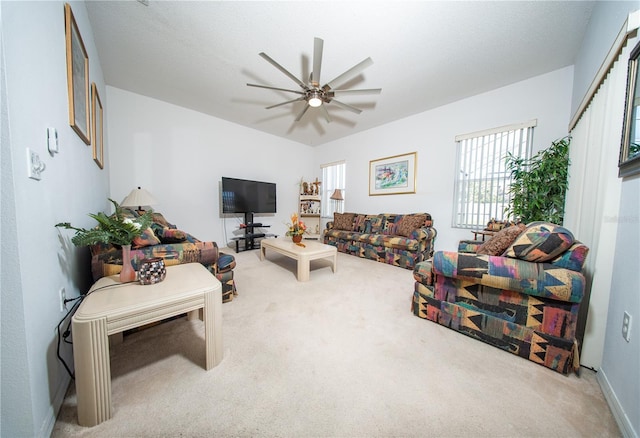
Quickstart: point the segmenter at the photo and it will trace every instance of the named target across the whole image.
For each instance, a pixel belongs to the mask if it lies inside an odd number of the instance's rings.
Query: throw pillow
[[[570,248],[574,241],[574,237],[570,231],[565,228],[558,225],[547,222],[534,222],[528,225],[523,232],[510,246],[505,253],[505,256],[533,262],[544,262],[552,260]]]
[[[352,231],[359,232],[364,232],[365,226],[365,218],[366,216],[361,214],[357,214],[359,215],[356,215],[353,223],[353,227]]]
[[[187,234],[183,231],[178,229],[166,228],[162,228],[161,230],[157,230],[156,233],[160,240],[164,244],[179,243],[187,240]]]
[[[353,227],[353,222],[355,217],[355,213],[344,213],[342,214],[338,213],[334,213],[334,229],[341,230],[352,231]]]
[[[385,220],[384,216],[380,216],[371,217],[371,229],[370,233],[373,234],[377,234],[382,233],[383,227],[384,229]]]
[[[425,223],[426,219],[426,214],[413,214],[409,215],[405,215],[402,219],[397,225],[397,231],[398,235],[407,237],[416,229],[421,227]]]
[[[134,238],[132,248],[140,248],[160,244],[160,240],[156,236],[150,226],[149,228],[145,229],[141,235]]]
[[[494,256],[501,256],[517,238],[522,232],[526,228],[524,224],[521,223],[516,225],[510,226],[502,229],[493,236],[487,241],[481,244],[476,251],[477,254],[482,254]]]
[[[176,229],[176,226],[168,222],[161,213],[153,212],[152,214],[153,222],[160,225],[164,228],[164,227]]]

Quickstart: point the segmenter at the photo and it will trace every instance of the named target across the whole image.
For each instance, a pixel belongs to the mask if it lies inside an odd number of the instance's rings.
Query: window
[[[484,228],[491,219],[501,220],[510,201],[509,190],[511,178],[506,168],[505,158],[508,152],[518,157],[527,158],[531,156],[534,129],[536,120],[523,123],[464,135],[456,136],[457,154],[457,167],[454,198],[453,227],[462,228]]]
[[[322,217],[329,218],[333,218],[334,212],[342,212],[342,208],[344,201],[335,201],[330,199],[331,195],[334,193],[335,189],[341,189],[343,197],[346,200],[345,189],[346,165],[344,161],[340,161],[323,165],[321,165],[322,173],[322,182],[321,186],[322,198]]]

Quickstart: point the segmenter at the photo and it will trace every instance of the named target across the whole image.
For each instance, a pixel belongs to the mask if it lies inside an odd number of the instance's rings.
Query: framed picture
[[[369,196],[379,195],[402,194],[415,193],[416,156],[416,152],[400,155],[370,161],[369,178]]]
[[[69,123],[72,128],[87,145],[90,145],[89,130],[90,121],[89,108],[89,65],[88,56],[75,20],[73,13],[69,4],[65,3],[65,28],[67,75],[69,110]]]
[[[103,128],[103,107],[98,92],[96,84],[92,83],[91,91],[92,97],[92,135],[93,155],[93,159],[100,168],[104,169],[104,151]]]
[[[622,140],[619,159],[619,177],[626,177],[640,173],[640,74],[638,66],[638,60],[640,56],[640,43],[638,43],[631,53],[628,64],[627,90],[625,104],[625,113],[623,123]]]

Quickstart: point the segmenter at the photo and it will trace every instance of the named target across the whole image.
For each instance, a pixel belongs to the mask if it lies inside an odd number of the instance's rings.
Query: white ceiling
[[[573,64],[595,2],[571,1],[422,1],[401,2],[349,1],[166,1],[148,0],[148,6],[134,0],[122,1],[86,1],[106,84],[194,110],[307,145],[318,145],[468,97]],[[298,90],[298,85],[258,55],[264,52],[300,79],[308,78],[311,69],[314,36],[325,40],[321,81],[322,85],[370,56],[375,63],[340,88],[383,88],[380,95],[340,97],[341,101],[364,110],[358,115],[330,104],[326,106],[333,120],[328,124],[319,109],[310,109],[299,123],[293,122],[305,103],[299,102],[267,110],[266,106],[297,98],[296,94],[245,86],[253,83]]]

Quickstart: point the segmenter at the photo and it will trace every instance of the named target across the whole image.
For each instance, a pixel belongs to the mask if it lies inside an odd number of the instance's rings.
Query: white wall
[[[160,204],[152,207],[181,229],[204,241],[214,241],[223,248],[232,236],[239,233],[238,226],[242,219],[240,215],[223,217],[220,212],[220,181],[223,176],[272,182],[277,184],[277,215],[255,216],[255,221],[271,225],[267,232],[283,235],[291,213],[297,211],[299,181],[304,177],[306,181],[321,177],[320,170],[312,166],[312,148],[177,106],[112,87],[107,87],[110,141],[109,148],[111,175],[111,194],[118,203],[135,187],[140,186],[150,191]]]
[[[65,48],[64,3],[57,1],[37,2],[3,2],[1,15],[3,76],[2,107],[2,253],[2,436],[49,436],[70,379],[56,356],[56,327],[63,314],[59,309],[59,288],[65,287],[69,298],[85,292],[90,284],[87,275],[88,258],[86,249],[78,251],[69,243],[69,235],[58,231],[54,226],[57,222],[68,221],[81,226],[90,226],[92,221],[86,213],[107,209],[108,175],[94,164],[90,147],[86,146],[69,126]],[[97,82],[100,92],[104,96],[104,82],[84,3],[71,2],[73,11],[88,53],[90,65],[90,80]],[[46,166],[41,182],[27,178],[26,147],[37,152]],[[46,150],[46,127],[57,127],[61,152],[53,157]],[[63,345],[62,354],[73,367],[71,349]]]
[[[394,213],[427,212],[433,216],[434,226],[438,232],[435,247],[440,250],[456,250],[459,239],[472,239],[473,235],[467,230],[452,228],[452,204],[454,186],[456,135],[537,119],[538,123],[534,136],[534,150],[547,148],[552,141],[567,135],[567,130],[573,69],[569,67],[466,99],[351,136],[316,148],[314,157],[316,165],[341,160],[346,160],[347,186],[348,194],[345,200],[344,211],[363,213]],[[417,186],[415,194],[368,196],[369,161],[389,156],[417,151]]]

